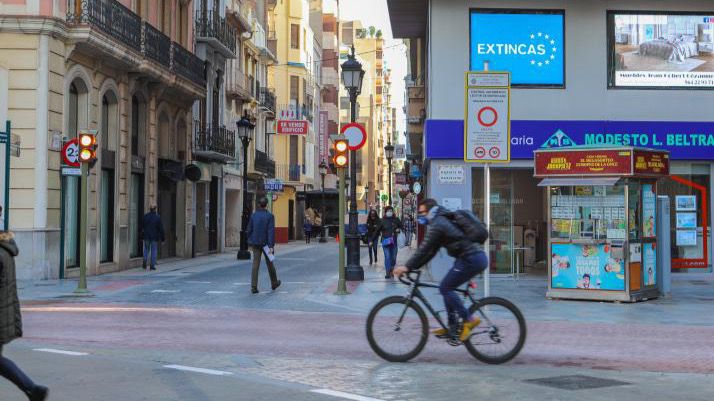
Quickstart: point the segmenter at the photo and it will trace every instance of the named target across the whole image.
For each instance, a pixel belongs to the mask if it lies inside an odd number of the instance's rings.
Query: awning
[[[537,185],[541,187],[558,186],[611,186],[616,184],[621,178],[619,177],[589,177],[585,178],[545,178]]]

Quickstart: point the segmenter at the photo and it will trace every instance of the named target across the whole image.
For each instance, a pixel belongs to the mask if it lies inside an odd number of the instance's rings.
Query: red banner
[[[307,135],[309,128],[309,122],[305,120],[279,120],[277,123],[277,128],[276,133],[282,135]]]
[[[669,175],[669,154],[661,152],[657,152],[641,150],[635,150],[634,174],[639,175],[654,175],[658,176],[663,175]]]
[[[535,176],[582,176],[627,175],[631,174],[632,150],[589,150],[578,150],[535,152]]]

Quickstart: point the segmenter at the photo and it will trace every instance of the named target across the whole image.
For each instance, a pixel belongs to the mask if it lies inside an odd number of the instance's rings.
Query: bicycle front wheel
[[[416,302],[400,296],[393,296],[384,299],[374,306],[367,319],[366,329],[368,342],[375,353],[385,360],[392,362],[405,362],[415,357],[423,350],[428,338],[428,323],[427,318],[423,310]]]
[[[510,361],[519,353],[524,345],[526,337],[526,324],[523,315],[515,305],[506,299],[495,297],[489,297],[480,300],[471,306],[470,313],[482,320],[481,324],[473,329],[470,337],[464,344],[469,352],[477,359],[482,362],[492,364],[500,364]]]

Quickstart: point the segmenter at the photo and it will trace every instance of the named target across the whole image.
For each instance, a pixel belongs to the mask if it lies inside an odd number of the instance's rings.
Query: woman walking
[[[378,229],[382,239],[381,241],[385,258],[385,278],[387,279],[392,278],[392,271],[396,263],[397,253],[397,237],[402,227],[401,221],[394,215],[393,207],[387,206],[385,209],[384,215],[379,224]]]
[[[378,245],[380,232],[378,230],[380,219],[376,210],[371,209],[368,216],[367,223],[367,240],[369,256],[370,260],[369,264],[377,263],[378,259]]]
[[[14,257],[18,255],[18,249],[13,238],[13,233],[6,231],[0,231],[0,375],[13,383],[27,396],[30,401],[38,401],[47,400],[48,388],[37,385],[9,359],[3,356],[3,346],[15,339],[22,336],[22,327],[19,300],[17,294]],[[2,209],[0,206],[0,214]]]

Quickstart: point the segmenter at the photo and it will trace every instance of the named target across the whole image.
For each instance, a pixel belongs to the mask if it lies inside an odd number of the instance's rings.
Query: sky
[[[402,133],[406,131],[406,118],[403,111],[405,87],[404,78],[407,74],[407,63],[406,46],[402,45],[402,39],[393,39],[386,0],[340,0],[340,20],[360,20],[364,27],[374,26],[382,31],[385,39],[384,50],[385,63],[392,69],[392,106],[397,108],[397,130]],[[399,143],[404,143],[405,139],[403,134],[399,136]]]

